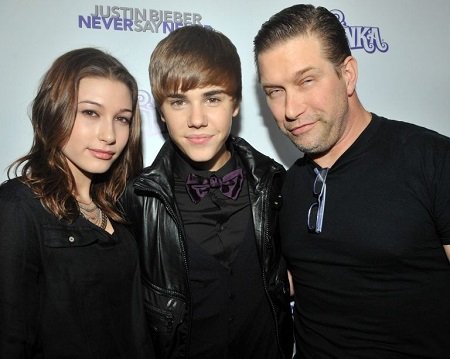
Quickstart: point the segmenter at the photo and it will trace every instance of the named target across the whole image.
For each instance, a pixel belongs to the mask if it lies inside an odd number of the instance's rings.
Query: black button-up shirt
[[[238,158],[232,154],[230,160],[220,169],[214,172],[195,169],[179,153],[176,159],[175,168],[175,195],[181,214],[185,231],[188,239],[194,241],[208,253],[216,258],[224,267],[229,267],[236,255],[243,238],[242,234],[246,229],[250,212],[247,183],[245,176],[241,192],[236,200],[231,199],[223,195],[219,188],[212,188],[206,196],[197,204],[193,203],[186,190],[186,179],[190,172],[206,178],[214,174],[220,178],[239,167]]]

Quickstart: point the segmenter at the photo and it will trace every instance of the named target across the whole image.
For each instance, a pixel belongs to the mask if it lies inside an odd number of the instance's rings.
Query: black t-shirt
[[[289,169],[283,191],[284,202],[280,215],[282,249],[294,278],[296,306],[294,313],[297,350],[300,358],[314,359],[329,358],[361,359],[366,358],[448,358],[450,354],[450,265],[442,246],[450,243],[450,139],[431,131],[406,123],[389,120],[373,115],[371,123],[354,143],[329,170],[326,179],[326,195],[322,234],[312,233],[307,228],[308,209],[316,199],[313,193],[314,169],[317,165],[307,157],[299,160]]]

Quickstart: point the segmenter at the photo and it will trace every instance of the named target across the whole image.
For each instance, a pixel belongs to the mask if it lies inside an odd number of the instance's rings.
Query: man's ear
[[[358,75],[358,65],[356,59],[352,56],[348,56],[344,61],[342,67],[342,75],[344,78],[346,82],[347,91],[347,95],[350,96],[355,92]]]

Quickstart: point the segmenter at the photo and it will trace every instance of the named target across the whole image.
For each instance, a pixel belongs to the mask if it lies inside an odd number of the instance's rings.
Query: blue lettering
[[[348,26],[343,12],[337,9],[332,10],[332,11],[344,28],[348,39],[350,48],[353,49],[363,49],[369,53],[374,53],[377,49],[381,52],[385,52],[389,50],[389,46],[381,37],[380,30],[378,27],[364,26]]]
[[[123,19],[121,18],[114,18],[114,29],[117,30],[123,31]]]
[[[104,25],[107,30],[109,29],[114,19],[115,18],[110,17],[112,18],[107,19],[103,17],[102,20]]]
[[[167,33],[167,29],[170,32],[174,31],[174,23],[169,23],[165,21],[163,23],[163,33]]]
[[[364,49],[368,53],[374,53],[377,49],[381,52],[385,52],[389,50],[389,45],[381,39],[379,28],[373,27],[354,26],[350,26],[345,28],[345,30],[351,49]]]
[[[150,31],[154,33],[159,33],[162,25],[162,33],[169,33],[179,28],[195,24],[212,28],[208,25],[202,25],[200,21],[202,18],[200,14],[192,13],[187,13],[147,9],[140,10],[140,9],[104,6],[100,5],[95,5],[94,12],[87,16],[82,15],[78,15],[78,27],[90,29],[143,32]],[[120,11],[124,10],[124,17],[121,18]],[[144,20],[148,13],[150,20]]]
[[[357,48],[361,48],[366,49],[369,53],[373,53],[375,50],[372,43],[369,40],[368,35],[370,32],[370,28],[360,26],[356,26],[358,27],[355,27],[356,31],[356,40],[358,40]]]
[[[389,48],[389,46],[386,42],[382,40],[380,32],[380,29],[377,27],[373,27],[370,36],[372,41],[373,41],[374,46],[381,52],[387,52]]]
[[[86,18],[80,15],[78,18],[78,26],[79,28],[83,28],[84,25],[87,28],[91,28],[91,16],[87,16]]]
[[[92,19],[92,28],[95,29],[101,29],[101,19],[103,19],[97,16],[93,16]]]

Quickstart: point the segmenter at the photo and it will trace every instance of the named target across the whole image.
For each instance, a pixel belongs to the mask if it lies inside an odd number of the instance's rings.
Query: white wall
[[[54,59],[62,53],[75,48],[93,46],[109,51],[123,62],[136,77],[142,92],[141,106],[144,114],[144,155],[146,164],[150,164],[163,141],[153,110],[147,74],[149,56],[156,43],[165,36],[162,23],[157,33],[153,23],[147,23],[147,31],[123,31],[124,19],[106,18],[97,22],[98,29],[79,28],[80,15],[86,22],[97,5],[123,7],[149,11],[154,10],[165,12],[168,17],[166,26],[171,26],[171,19],[185,12],[187,21],[201,18],[200,22],[225,33],[235,44],[241,56],[243,71],[243,100],[240,117],[235,124],[234,133],[245,138],[257,148],[288,166],[299,156],[299,152],[278,131],[267,109],[256,80],[252,49],[252,41],[261,24],[274,13],[295,3],[289,1],[247,0],[210,1],[192,0],[188,2],[180,0],[117,0],[113,1],[71,0],[8,0],[2,3],[0,74],[0,183],[6,178],[5,167],[30,149],[32,132],[28,116],[30,103],[34,97],[39,80]],[[363,48],[352,50],[360,65],[358,93],[367,109],[390,118],[416,123],[450,136],[450,72],[448,68],[450,61],[450,2],[446,0],[432,0],[427,2],[416,0],[336,0],[332,1],[310,1],[315,5],[322,5],[330,9],[339,9],[345,16],[345,20],[352,32],[365,29],[360,27],[378,28],[379,32],[372,32],[389,46],[387,51],[368,52]],[[139,30],[139,24],[133,23],[134,30]]]

